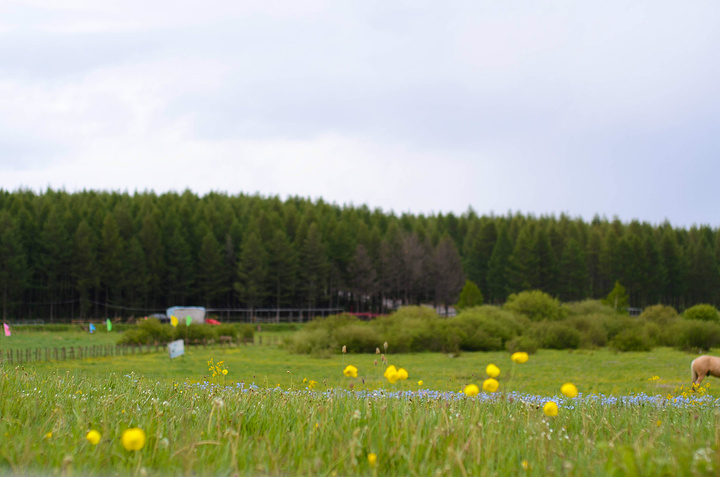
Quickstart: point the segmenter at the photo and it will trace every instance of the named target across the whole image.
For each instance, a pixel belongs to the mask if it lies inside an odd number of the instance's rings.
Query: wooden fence
[[[157,352],[167,352],[167,344],[156,343],[154,344],[130,345],[103,345],[83,346],[32,348],[0,350],[0,363],[16,364],[43,361],[60,361],[91,358],[136,355]],[[232,342],[226,341],[216,342],[212,340],[194,341],[185,342],[185,347],[222,348],[236,346]],[[280,338],[276,336],[270,336],[265,339],[265,345],[275,345],[280,343]],[[253,343],[263,345],[263,336],[257,336]],[[242,342],[247,346],[247,342]]]

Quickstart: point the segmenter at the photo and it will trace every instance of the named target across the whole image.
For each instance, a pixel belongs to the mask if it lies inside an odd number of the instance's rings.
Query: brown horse
[[[720,377],[720,357],[716,357],[707,355],[702,355],[691,362],[691,369],[693,385],[696,386],[700,384],[706,376]]]

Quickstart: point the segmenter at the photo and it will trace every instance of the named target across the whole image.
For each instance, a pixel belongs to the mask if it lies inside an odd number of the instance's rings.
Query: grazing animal
[[[694,385],[699,385],[706,376],[720,377],[720,357],[716,357],[707,355],[703,355],[692,361],[691,366],[692,380]]]

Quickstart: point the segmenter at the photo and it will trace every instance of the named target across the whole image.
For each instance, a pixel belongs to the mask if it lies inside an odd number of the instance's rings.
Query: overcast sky
[[[720,3],[716,1],[471,1],[465,2],[276,0],[271,2],[227,0],[192,1],[178,0],[0,0],[0,188],[7,190],[57,188],[163,192],[188,188],[202,195],[210,191],[319,198],[339,204],[364,204],[401,213],[466,212],[469,206],[480,214],[505,214],[508,210],[539,214],[569,214],[590,220],[595,214],[660,223],[667,218],[675,225],[720,224]]]

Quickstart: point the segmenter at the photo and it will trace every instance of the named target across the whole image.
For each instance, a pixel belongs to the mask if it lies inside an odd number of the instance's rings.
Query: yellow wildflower
[[[223,369],[222,372],[223,375],[227,375],[228,374],[228,370],[227,369]]]
[[[124,431],[121,437],[122,444],[127,451],[136,451],[141,450],[144,446],[146,442],[146,436],[145,431],[139,428],[131,428]]]
[[[548,401],[543,407],[543,411],[547,416],[554,417],[558,415],[558,407],[556,403],[552,401]]]
[[[493,364],[489,364],[486,368],[486,373],[492,378],[496,378],[500,375],[500,370],[497,366]]]
[[[487,378],[483,383],[483,390],[486,392],[493,393],[497,391],[499,387],[499,383],[496,379],[492,378]]]
[[[370,466],[373,467],[376,465],[377,461],[377,455],[374,453],[370,453],[367,455],[368,461]]]
[[[473,384],[468,384],[470,385],[466,385],[463,392],[468,396],[472,397],[477,395],[479,393],[479,389],[477,385]]]
[[[572,398],[577,397],[578,393],[576,386],[571,383],[566,383],[561,386],[561,393],[567,397]]]
[[[529,464],[527,460],[523,460],[521,463],[522,469],[524,470],[528,470],[529,468]]]
[[[408,372],[403,368],[399,368],[397,372],[398,374],[398,379],[402,380],[406,380],[408,377]]]
[[[418,385],[421,386],[423,385],[423,381],[421,379],[419,382],[418,380]]]
[[[529,356],[527,352],[516,352],[511,355],[511,360],[517,364],[521,364],[527,362],[529,358]]]
[[[343,372],[344,376],[356,378],[358,375],[357,371],[359,370],[354,366],[350,365],[347,365]]]
[[[96,430],[91,430],[87,433],[86,438],[88,442],[89,442],[93,445],[97,445],[101,439],[101,434]]]
[[[386,370],[384,373],[384,377],[386,377],[391,384],[394,384],[399,378],[398,372],[394,365],[390,365]]]
[[[46,433],[45,438],[47,439],[51,438],[53,434],[52,434],[51,430],[50,432]]]

